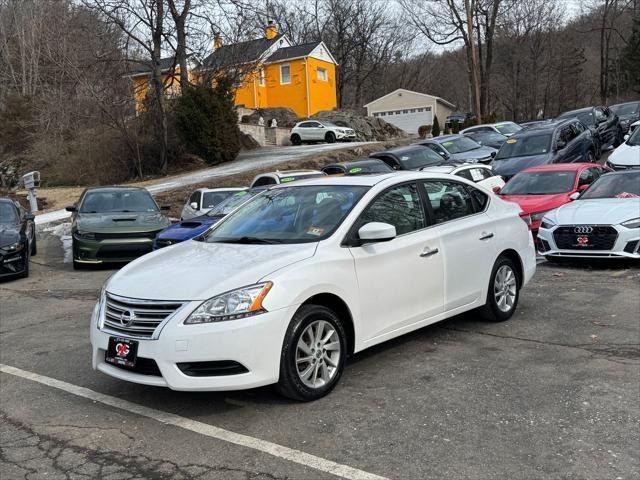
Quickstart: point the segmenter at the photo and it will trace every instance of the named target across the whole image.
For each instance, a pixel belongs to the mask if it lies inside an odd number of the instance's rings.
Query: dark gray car
[[[479,162],[484,163],[490,163],[498,150],[494,148],[481,145],[472,139],[460,134],[453,135],[446,135],[423,140],[417,143],[420,145],[427,146],[449,161],[473,163]]]
[[[621,128],[619,120],[616,114],[607,108],[600,106],[593,106],[562,113],[556,120],[563,120],[572,118],[576,118],[581,121],[584,125],[590,129],[593,136],[596,147],[596,157],[599,158],[602,150],[610,146],[617,147],[623,140],[624,135]]]
[[[595,147],[592,134],[579,120],[572,118],[568,120],[552,122],[528,129],[523,130],[509,138],[499,150],[492,164],[493,171],[507,180],[526,168],[556,163],[596,162]]]
[[[618,116],[621,128],[624,134],[628,133],[630,125],[640,120],[640,101],[636,101],[632,102],[628,102],[609,106],[610,110]]]

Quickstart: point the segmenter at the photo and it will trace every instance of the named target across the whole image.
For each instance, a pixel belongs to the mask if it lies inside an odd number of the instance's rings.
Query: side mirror
[[[442,151],[441,150],[440,154],[445,160],[449,160],[451,156],[449,153]]]
[[[160,205],[160,210],[163,211],[168,211],[172,208],[171,207],[170,205],[162,205],[161,207]]]
[[[626,141],[629,140],[630,136],[631,135],[627,134],[624,136],[624,140]]]
[[[492,190],[495,194],[499,194],[501,191],[501,187],[499,186],[494,186],[492,189]]]
[[[579,197],[581,192],[574,192],[574,193],[570,195],[569,199],[572,201],[577,200]]]
[[[498,152],[495,151],[491,152],[490,156],[493,158],[495,158],[495,157],[497,153]]]
[[[197,202],[191,202],[190,205],[191,208],[195,210],[198,210],[198,206]]]
[[[394,226],[386,223],[378,222],[370,222],[361,227],[358,231],[358,238],[364,243],[389,241],[396,237],[396,230]]]
[[[590,184],[583,184],[578,187],[578,192],[582,192],[589,188]]]
[[[35,219],[35,215],[32,213],[26,213],[24,217],[26,220],[33,221]]]
[[[65,210],[69,212],[76,212],[77,210],[77,209],[76,205],[70,205],[65,207]]]
[[[566,146],[566,142],[562,140],[558,140],[556,143],[556,150],[560,150],[565,148]]]

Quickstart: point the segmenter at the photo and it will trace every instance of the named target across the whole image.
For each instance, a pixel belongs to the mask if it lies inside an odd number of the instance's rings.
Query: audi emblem
[[[135,319],[136,317],[134,313],[129,311],[123,311],[120,316],[120,322],[122,326],[126,327],[130,327]]]
[[[579,234],[586,234],[593,233],[593,227],[589,226],[576,226],[578,227],[574,227],[574,233]]]

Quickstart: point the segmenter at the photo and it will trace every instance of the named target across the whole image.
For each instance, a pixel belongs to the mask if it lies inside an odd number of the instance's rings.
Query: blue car
[[[596,161],[596,148],[591,131],[587,128],[577,119],[572,119],[550,122],[520,131],[505,141],[492,162],[493,172],[507,180],[521,171],[530,167],[559,163],[587,162],[592,163]]]
[[[200,216],[171,225],[158,233],[154,241],[153,248],[155,250],[197,237],[199,235],[204,233],[229,213],[247,201],[254,196],[264,191],[266,188],[254,188],[254,189],[239,191],[223,201],[215,207],[205,214]]]

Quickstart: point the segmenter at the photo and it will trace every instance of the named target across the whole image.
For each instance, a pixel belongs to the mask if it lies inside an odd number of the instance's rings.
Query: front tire
[[[512,260],[504,256],[500,256],[497,260],[493,268],[489,283],[486,302],[485,306],[482,309],[482,315],[487,320],[495,322],[501,322],[510,319],[516,310],[519,298],[519,291],[521,282],[519,276],[518,271]]]
[[[290,138],[292,144],[296,146],[298,146],[302,144],[302,141],[300,135],[296,134],[293,134]]]
[[[332,132],[327,132],[325,139],[327,143],[335,143],[336,141],[336,137],[334,133]]]
[[[285,335],[280,362],[280,378],[276,387],[281,394],[289,398],[300,401],[310,401],[318,399],[326,395],[334,388],[343,372],[347,350],[346,335],[344,327],[341,321],[331,309],[317,305],[303,305],[296,313],[292,319]]]

